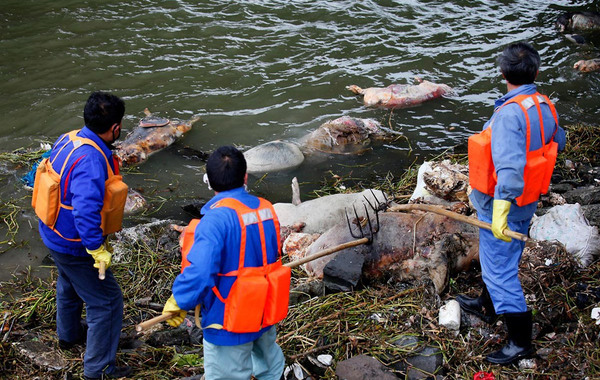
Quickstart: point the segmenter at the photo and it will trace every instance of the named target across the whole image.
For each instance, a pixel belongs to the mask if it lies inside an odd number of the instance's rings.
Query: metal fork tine
[[[373,197],[375,205],[372,204],[367,197],[363,195],[363,197],[365,200],[369,205],[373,211],[386,211],[389,206],[389,201],[385,193],[385,192],[382,191],[382,195],[384,199],[384,202],[379,201],[379,200],[375,194],[372,189],[369,189]]]
[[[361,231],[361,235],[355,235],[351,226],[351,224],[347,211],[346,207],[345,209],[345,213],[349,230],[350,230],[351,236],[358,239],[363,237],[365,236],[361,236],[362,234],[362,228]]]
[[[360,230],[361,238],[364,237],[364,233],[362,227],[357,211],[354,205],[353,204],[353,208],[357,223],[358,226]]]
[[[375,208],[371,203],[368,198],[364,195],[363,196],[363,197],[367,203],[368,203],[371,208],[371,209],[375,210]],[[371,194],[372,192],[374,199],[375,197],[375,202],[377,205],[377,199],[373,193],[371,189]]]
[[[372,229],[372,232],[373,234],[378,232],[380,227],[379,218],[379,210],[378,208],[375,212],[375,214],[377,225],[375,230],[373,231]]]
[[[377,209],[378,208],[380,203],[377,197],[372,189],[369,189],[374,199],[374,201],[376,205]],[[383,194],[383,191],[382,192]]]
[[[365,211],[369,229],[368,230],[368,237],[369,241],[372,241],[373,239],[373,234],[372,225],[369,213],[366,205],[363,204]]]
[[[378,232],[380,228],[379,213],[381,211],[378,207],[374,207],[365,197],[365,199],[374,212],[376,222],[374,226],[367,206],[363,201],[363,205],[365,212],[368,226],[368,230],[366,234],[362,227],[358,213],[355,206],[353,205],[354,214],[357,222],[360,233],[360,235],[356,235],[353,230],[351,224],[349,216],[346,208],[344,209],[350,234],[355,238],[367,238],[368,242],[365,244],[370,244],[373,240],[374,234]],[[379,205],[379,201],[377,200],[377,201]]]
[[[348,227],[352,236],[354,237],[351,226],[349,218],[347,211],[347,210],[348,209],[344,208],[345,215],[347,220]]]

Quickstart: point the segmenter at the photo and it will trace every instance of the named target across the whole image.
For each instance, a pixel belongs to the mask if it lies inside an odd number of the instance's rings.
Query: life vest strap
[[[79,238],[68,238],[64,236],[55,228],[51,229],[62,238],[68,241],[75,242],[79,242],[83,239]]]
[[[214,286],[213,285],[212,290],[216,296],[221,302],[225,303],[226,301],[226,299],[222,296],[217,287],[218,286]]]
[[[542,147],[546,148],[549,143],[553,141],[555,135],[558,129],[558,116],[555,107],[548,97],[539,93],[536,93],[531,95],[523,94],[514,97],[496,109],[495,113],[508,104],[515,103],[520,107],[524,114],[526,121],[527,128],[526,135],[526,152],[529,152],[530,148],[530,119],[527,110],[533,106],[536,106],[539,118],[540,126],[541,141]],[[546,145],[544,133],[544,126],[540,103],[544,103],[548,105],[555,121],[555,128],[550,142]],[[492,127],[493,121],[490,125],[490,129]]]
[[[64,134],[58,141],[56,144],[57,145],[66,138],[69,137],[69,142],[66,142],[59,150],[52,161],[50,161],[50,169],[56,172],[53,167],[53,164],[70,142],[72,142],[73,147],[69,152],[62,165],[60,172],[57,173],[62,181],[64,171],[69,160],[73,153],[79,148],[84,145],[90,145],[100,152],[104,158],[107,166],[108,177],[105,182],[109,181],[111,177],[115,176],[115,172],[112,168],[106,155],[96,142],[91,139],[77,136],[80,130],[78,129]],[[83,156],[75,161],[71,166],[64,182],[64,194],[59,191],[59,207],[69,210],[73,210],[72,205],[67,205],[62,202],[66,196],[67,187],[69,178],[72,171],[75,166]],[[65,240],[77,242],[82,240],[80,238],[75,239],[64,237],[55,226],[51,229]],[[117,164],[113,155],[113,162]],[[117,165],[115,170],[119,171]]]
[[[528,114],[527,109],[522,103],[521,101],[515,100],[514,99],[519,97],[515,97],[508,102],[517,104],[521,109],[525,117],[526,121],[526,146],[525,153],[529,152],[530,148],[530,136],[531,132],[530,123],[530,119]],[[544,141],[542,141],[543,145]]]
[[[248,225],[257,224],[259,229],[263,261],[263,266],[267,266],[266,238],[265,240],[263,221],[273,220],[276,228],[277,235],[279,236],[279,223],[273,208],[271,204],[262,198],[259,198],[259,206],[255,209],[250,208],[240,201],[233,198],[224,198],[211,206],[211,209],[221,207],[226,207],[235,211],[238,217],[241,229],[241,234],[240,259],[238,269],[244,268],[246,237],[246,228]],[[281,256],[280,243],[278,240],[278,255]]]

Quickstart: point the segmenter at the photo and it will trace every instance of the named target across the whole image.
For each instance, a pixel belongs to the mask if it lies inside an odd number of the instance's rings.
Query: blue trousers
[[[281,349],[276,342],[276,329],[275,326],[263,333],[261,337],[254,341],[239,345],[231,346],[225,346],[215,345],[203,339],[204,357],[204,365],[206,380],[249,380],[252,375],[260,380],[279,380],[283,372],[285,364],[285,360]]]
[[[117,350],[122,325],[123,311],[123,299],[121,290],[109,268],[106,272],[106,277],[103,281],[98,279],[98,269],[93,267],[94,261],[91,256],[79,257],[50,250],[51,254],[58,269],[58,276],[56,288],[57,314],[57,332],[59,339],[69,342],[74,342],[80,339],[82,333],[80,323],[84,303],[86,307],[86,320],[88,325],[86,349],[84,359],[84,375],[90,377],[102,377],[102,373],[110,373],[114,370]]]
[[[479,237],[479,253],[483,280],[487,287],[497,314],[526,312],[527,308],[521,284],[517,274],[525,243],[514,238],[508,243],[494,237],[492,232],[486,229],[480,228]],[[530,219],[517,222],[508,222],[509,229],[527,235]],[[490,219],[483,215],[479,215],[479,219],[485,222],[491,223]]]

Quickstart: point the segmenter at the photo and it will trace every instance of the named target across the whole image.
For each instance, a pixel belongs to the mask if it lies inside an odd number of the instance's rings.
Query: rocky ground
[[[303,270],[294,269],[290,313],[278,327],[278,339],[286,358],[286,379],[319,378],[360,379],[378,377],[385,379],[472,379],[475,374],[490,373],[498,379],[600,379],[600,327],[592,317],[592,310],[600,305],[600,261],[595,256],[587,267],[581,268],[560,242],[527,243],[520,273],[528,303],[534,313],[534,341],[536,352],[531,358],[509,366],[490,365],[483,360],[485,354],[500,348],[506,335],[501,320],[489,325],[475,317],[463,314],[459,330],[439,326],[438,315],[440,308],[459,293],[477,294],[481,284],[480,269],[474,264],[469,271],[453,274],[445,290],[439,294],[428,278],[410,282],[391,281],[368,284],[360,281],[352,291],[331,292],[322,281],[309,279]],[[159,221],[122,232],[117,236],[114,272],[123,290],[125,301],[125,321],[117,359],[120,365],[134,366],[134,379],[199,379],[202,372],[201,330],[195,327],[192,316],[177,330],[161,324],[143,333],[135,332],[135,324],[159,314],[163,304],[170,294],[170,286],[179,269],[178,233],[169,227],[172,221]],[[83,345],[69,351],[58,349],[55,327],[54,278],[42,280],[25,276],[1,287],[19,289],[19,294],[4,296],[0,307],[2,311],[0,378],[79,379],[82,375]],[[569,129],[569,158],[561,154],[553,181],[551,197],[544,198],[538,214],[543,215],[557,199],[580,204],[591,225],[598,227],[600,206],[599,159],[596,127],[584,129],[576,125]],[[401,199],[402,192],[385,190]]]

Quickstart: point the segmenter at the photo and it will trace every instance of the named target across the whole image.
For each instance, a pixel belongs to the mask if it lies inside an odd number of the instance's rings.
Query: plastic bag
[[[600,254],[600,239],[598,228],[594,226],[590,226],[581,209],[580,204],[571,204],[559,205],[552,208],[544,215],[535,219],[532,223],[529,234],[533,239],[550,241],[556,240],[562,243],[566,248],[569,253],[573,254],[578,261],[581,267],[586,267],[592,260],[592,256]]]

